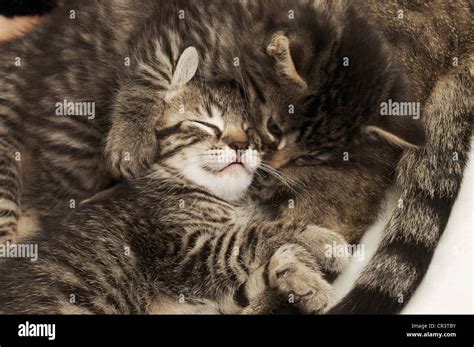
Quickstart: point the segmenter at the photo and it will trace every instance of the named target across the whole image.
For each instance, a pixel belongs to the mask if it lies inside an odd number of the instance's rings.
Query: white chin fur
[[[183,172],[184,176],[196,183],[206,188],[215,195],[220,198],[230,202],[239,200],[244,196],[251,183],[252,177],[249,173],[243,170],[237,172],[220,174],[215,174],[205,170],[201,167],[197,165],[188,165]]]

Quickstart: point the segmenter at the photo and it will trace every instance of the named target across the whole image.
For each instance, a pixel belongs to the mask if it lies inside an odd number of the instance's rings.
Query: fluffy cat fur
[[[33,154],[32,159],[43,157],[44,183],[55,182],[53,196],[61,207],[67,205],[57,197],[80,199],[109,185],[112,178],[129,178],[143,174],[155,158],[157,142],[153,131],[154,119],[147,110],[140,107],[144,97],[139,88],[159,91],[170,80],[165,71],[187,45],[196,46],[203,61],[198,73],[201,79],[233,81],[240,86],[248,104],[249,125],[266,154],[263,167],[270,171],[277,169],[283,184],[270,177],[257,184],[253,196],[271,211],[276,219],[295,219],[317,224],[338,232],[349,242],[356,242],[375,218],[385,190],[393,180],[402,193],[405,208],[395,212],[379,250],[353,291],[333,312],[369,313],[389,313],[401,310],[424,275],[457,193],[469,148],[472,108],[470,100],[472,53],[469,22],[471,7],[467,1],[440,3],[385,2],[353,3],[342,1],[241,1],[230,2],[146,1],[137,6],[131,2],[67,2],[53,14],[51,22],[31,35],[27,40],[6,45],[6,54],[2,53],[2,131],[8,138],[1,160],[10,168],[5,180],[8,191],[2,201],[3,230],[9,238],[17,217],[21,189],[19,185],[20,165],[13,159],[22,142],[16,134],[19,127],[33,129],[27,138],[33,140],[46,123],[55,123],[68,138],[59,147],[67,157],[61,163],[85,169],[79,174],[68,172],[47,170],[56,157],[45,150],[52,139],[45,135],[33,145],[47,154]],[[94,100],[101,117],[93,122],[46,117],[53,102],[64,99],[65,95],[74,100]],[[380,117],[380,103],[388,100],[421,102],[422,121],[406,117]],[[136,92],[129,100],[129,109],[116,111],[110,100],[119,97],[117,77],[125,72],[122,64],[129,56],[132,68],[124,73],[132,76]],[[33,109],[42,121],[32,127],[25,120]],[[77,139],[88,139],[78,151],[69,139],[73,136]],[[13,62],[21,55],[25,58],[19,72]],[[67,187],[75,181],[83,186],[72,193]],[[105,166],[100,158],[105,149],[109,165]],[[67,66],[65,74],[57,75],[58,66]],[[76,9],[77,17],[71,22],[70,9]],[[84,64],[84,56],[92,57],[93,64]],[[458,67],[451,64],[454,54],[459,59]],[[449,160],[454,151],[458,153],[458,161]],[[379,270],[386,269],[411,269],[407,272]],[[398,10],[404,10],[404,19],[398,19]],[[404,152],[392,143],[410,148]],[[45,79],[34,78],[39,70]],[[349,66],[343,66],[344,57],[349,59]],[[46,47],[46,40],[54,42],[54,46]],[[295,208],[286,208],[291,199]],[[156,51],[164,60],[156,60]],[[440,170],[447,164],[452,170]],[[431,161],[427,157],[445,158]],[[434,29],[426,32],[426,24]]]
[[[251,178],[259,165],[258,156],[252,157],[253,150],[244,132],[243,114],[245,110],[240,96],[236,90],[223,86],[186,85],[193,74],[192,62],[197,60],[197,52],[189,47],[178,62],[171,86],[165,94],[166,101],[156,130],[159,135],[158,160],[148,175],[125,184],[121,184],[87,201],[61,223],[47,228],[56,235],[53,239],[43,233],[28,242],[39,245],[38,261],[32,262],[27,258],[7,259],[1,264],[0,313],[5,314],[134,314],[184,312],[193,313],[240,313],[252,300],[271,288],[291,299],[302,312],[317,313],[325,310],[331,289],[323,278],[322,270],[332,271],[340,267],[342,261],[334,257],[332,264],[328,262],[317,241],[322,234],[332,242],[345,244],[340,235],[318,227],[264,221],[258,212],[258,208],[244,199],[239,202],[239,195],[249,187]],[[225,187],[230,184],[236,185],[232,197]],[[220,159],[226,151],[234,154],[227,160]],[[318,258],[324,258],[323,267],[317,263]],[[150,100],[149,107],[153,107],[155,100]],[[212,181],[205,178],[212,175]]]

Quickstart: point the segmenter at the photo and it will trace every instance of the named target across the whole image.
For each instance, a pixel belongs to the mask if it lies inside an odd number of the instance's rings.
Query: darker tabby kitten
[[[295,304],[304,312],[320,312],[327,306],[329,291],[317,260],[321,260],[329,271],[339,267],[339,259],[329,264],[317,241],[322,234],[332,242],[344,242],[338,235],[322,228],[263,221],[256,207],[242,199],[259,164],[259,157],[251,147],[244,131],[243,119],[244,108],[241,98],[236,90],[223,86],[185,85],[195,71],[198,52],[189,47],[178,62],[171,87],[166,94],[159,125],[155,130],[161,134],[159,145],[159,158],[148,175],[116,187],[87,202],[61,224],[53,226],[56,237],[40,236],[30,242],[39,244],[39,257],[35,263],[25,258],[4,260],[0,269],[0,314],[23,313],[50,314],[68,313],[134,314],[175,312],[184,313],[238,313],[253,299],[270,287],[295,300]],[[147,107],[153,110],[155,100],[150,99]],[[126,86],[132,81],[123,80]]]
[[[471,24],[472,6],[468,1],[447,2],[383,1],[357,2],[357,8],[350,2],[319,1],[304,11],[293,2],[286,1],[271,18],[264,17],[255,28],[262,33],[274,33],[263,41],[258,51],[273,58],[273,68],[279,83],[267,85],[265,79],[254,76],[271,75],[267,65],[246,64],[245,69],[250,70],[245,85],[249,95],[255,94],[253,123],[269,149],[276,149],[268,160],[296,187],[289,189],[280,183],[280,189],[275,189],[275,179],[265,181],[258,196],[271,203],[279,218],[292,218],[325,226],[342,233],[348,241],[357,241],[366,227],[374,220],[384,190],[394,174],[394,184],[401,193],[402,208],[396,210],[386,228],[385,236],[376,254],[348,296],[330,312],[337,313],[396,313],[406,304],[426,272],[435,248],[447,222],[460,185],[469,150],[472,133],[472,82],[473,53]],[[421,121],[407,116],[381,116],[381,104],[390,100],[418,102],[421,106]],[[366,132],[381,135],[391,142],[407,148],[402,154],[389,145],[364,138]],[[294,9],[294,20],[288,17],[288,8]],[[289,114],[289,104],[294,106],[295,114]],[[248,45],[249,57],[255,45]],[[287,208],[291,198],[294,209]],[[424,149],[415,149],[425,143]]]
[[[401,193],[400,198],[404,207],[395,210],[385,229],[385,235],[375,255],[358,280],[354,288],[330,313],[391,313],[400,311],[408,301],[425,275],[438,242],[445,228],[460,187],[470,148],[474,110],[472,99],[472,73],[474,66],[474,51],[472,41],[472,21],[473,1],[425,2],[403,0],[386,2],[370,1],[363,11],[369,22],[383,38],[388,52],[394,62],[404,70],[410,89],[410,100],[421,102],[422,121],[426,129],[426,144],[423,149],[405,151],[395,171],[395,185]]]

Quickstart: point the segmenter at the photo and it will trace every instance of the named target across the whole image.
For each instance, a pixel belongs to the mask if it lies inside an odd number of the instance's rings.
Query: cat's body
[[[330,313],[392,313],[400,311],[408,301],[425,274],[438,241],[445,227],[460,186],[470,147],[473,117],[472,86],[472,72],[474,68],[474,52],[472,42],[472,3],[465,1],[428,2],[406,1],[359,1],[358,5],[364,18],[382,38],[383,46],[399,73],[405,76],[408,89],[408,101],[419,102],[421,109],[419,115],[423,121],[427,137],[426,147],[419,149],[408,149],[402,154],[381,149],[385,156],[380,160],[387,165],[393,160],[397,162],[394,185],[400,194],[398,205],[386,227],[384,237],[376,254],[357,282],[355,287]],[[370,213],[368,204],[358,204],[371,201],[362,194],[352,199],[358,188],[367,192],[371,192],[371,179],[376,178],[372,183],[382,187],[387,176],[375,176],[377,170],[370,171],[372,157],[377,151],[369,147],[350,146],[346,147],[347,152],[355,161],[350,160],[347,166],[337,161],[309,169],[288,166],[281,169],[283,176],[296,183],[303,182],[303,187],[317,187],[321,189],[298,189],[295,183],[293,191],[280,184],[280,189],[274,189],[272,194],[265,197],[267,201],[279,201],[280,216],[287,219],[306,216],[306,221],[316,222],[341,232],[350,240],[356,240],[364,231],[353,227],[363,224],[361,219],[349,225],[349,233],[344,232],[344,223],[334,222],[320,215],[330,211],[332,216],[338,216],[337,202],[344,201],[341,215],[348,217],[353,213],[357,218],[359,209],[367,222],[371,223],[367,216],[375,216],[376,208]],[[366,158],[367,164],[357,168],[358,158]],[[352,27],[349,37],[357,37],[358,27]],[[374,206],[378,206],[377,190],[374,195]],[[299,69],[303,81],[306,72]],[[351,55],[347,55],[350,64],[354,63]],[[277,181],[273,179],[267,186],[273,186]],[[368,43],[375,44],[374,39],[367,39]],[[371,172],[364,178],[360,178],[365,172]],[[288,207],[288,201],[292,202],[293,209]],[[268,189],[263,189],[264,194],[272,191]],[[364,55],[364,47],[359,54]],[[342,197],[341,192],[348,192]]]
[[[26,38],[2,44],[0,58],[2,73],[0,79],[2,120],[2,167],[9,166],[8,174],[2,185],[2,217],[12,217],[2,220],[2,231],[6,232],[8,224],[21,214],[13,204],[19,206],[22,193],[27,194],[22,201],[49,214],[60,214],[68,209],[70,202],[77,206],[81,200],[109,185],[110,176],[102,159],[104,137],[109,123],[107,115],[113,98],[113,90],[117,82],[116,68],[123,60],[126,49],[127,31],[102,30],[102,20],[83,15],[89,5],[85,4],[79,11],[77,20],[70,19],[60,8],[52,14],[52,18]],[[56,114],[56,103],[63,103],[64,99],[71,102],[86,102],[95,104],[95,117]],[[5,131],[9,127],[13,132],[8,144]],[[94,35],[86,34],[85,27],[92,29],[95,22]],[[114,58],[121,61],[115,66],[110,63]],[[19,177],[24,170],[23,182],[19,185]],[[17,152],[21,152],[21,157],[16,157]],[[119,38],[113,38],[114,31]],[[15,237],[7,234],[2,237]],[[14,65],[17,58],[19,66]],[[111,8],[109,14],[114,15]]]
[[[130,1],[120,5],[115,2],[72,2],[57,9],[42,27],[21,41],[4,44],[1,55],[2,77],[2,126],[4,134],[12,133],[9,144],[4,137],[3,157],[10,169],[5,180],[2,204],[2,230],[7,234],[19,215],[20,197],[24,192],[23,204],[42,209],[44,215],[61,214],[91,195],[114,182],[102,157],[105,148],[115,176],[132,176],[147,166],[154,156],[156,141],[152,132],[153,123],[138,112],[143,95],[137,95],[124,115],[113,115],[113,101],[121,96],[117,92],[117,80],[130,69],[136,76],[136,85],[152,94],[161,87],[152,84],[160,79],[169,80],[162,68],[160,73],[150,71],[160,64],[166,66],[175,63],[177,53],[188,40],[196,45],[203,59],[199,74],[209,78],[221,77],[238,82],[242,77],[241,71],[234,66],[234,58],[239,56],[239,47],[233,37],[239,34],[235,29],[244,20],[249,26],[266,6],[260,5],[254,9],[235,2],[233,11],[242,12],[242,19],[230,11],[222,11],[218,3],[192,4],[186,1],[163,5],[155,2],[136,4]],[[356,212],[349,208],[353,204],[342,199],[334,203],[338,189],[331,189],[335,194],[321,194],[326,200],[321,206],[329,207],[318,212],[317,222],[340,231],[351,240],[357,240],[362,232],[373,221],[377,207],[389,182],[389,176],[395,164],[392,154],[393,150],[389,145],[369,143],[367,148],[379,147],[374,152],[366,150],[359,165],[353,157],[351,169],[342,161],[341,175],[355,177],[351,195],[360,197],[359,204],[360,210]],[[82,116],[57,115],[58,104],[85,102],[94,105],[95,117]],[[122,116],[127,124],[125,132],[135,130],[133,134],[111,133],[106,145],[105,137],[112,122],[120,124]],[[145,55],[136,54],[137,46],[143,51],[146,45],[150,50],[159,49],[163,61],[153,62]],[[18,181],[22,166],[26,170],[23,190]],[[265,16],[271,18],[280,7],[270,7]],[[242,52],[242,64],[249,59],[248,52]],[[158,37],[162,47],[155,46],[154,39]],[[180,9],[184,10],[185,20],[180,19]],[[16,66],[16,58],[20,58],[20,66]],[[110,22],[110,18],[116,18],[119,22]],[[246,38],[245,45],[250,44],[250,38]],[[204,20],[196,14],[206,15]],[[326,187],[326,181],[318,189]],[[144,62],[143,68],[136,67]],[[123,160],[127,155],[130,160]],[[328,178],[335,178],[329,173]]]
[[[113,105],[116,101],[118,81],[129,70],[139,70],[137,66],[147,59],[137,51],[145,52],[144,45],[154,45],[154,36],[150,35],[150,40],[139,39],[142,29],[158,7],[156,2],[150,1],[141,3],[110,1],[66,1],[50,14],[43,25],[35,29],[30,35],[12,42],[3,43],[0,56],[1,126],[1,165],[5,172],[2,176],[0,208],[0,236],[5,240],[14,239],[16,221],[20,215],[20,206],[27,208],[34,206],[44,216],[61,215],[85,199],[115,182],[104,159],[105,138],[112,122],[111,117]],[[176,64],[177,58],[185,46],[172,44],[174,31],[163,33],[162,49],[170,49],[170,44],[174,45],[172,51],[161,52],[160,63],[167,65],[168,71],[151,72],[151,77],[167,87],[171,78],[169,68]],[[144,66],[143,75],[134,82],[150,93],[134,100],[137,105],[161,88],[149,82],[150,67]],[[94,114],[72,115],[60,106],[81,103],[94,110]],[[139,150],[156,152],[156,148],[142,139]],[[154,128],[154,123],[144,123],[139,126]],[[119,22],[109,20],[115,17]]]
[[[244,131],[243,115],[245,111],[237,91],[221,85],[217,88],[186,86],[198,57],[194,48],[188,48],[176,65],[172,84],[166,94],[166,101],[157,131],[161,134],[159,144],[159,159],[149,174],[127,184],[123,183],[87,201],[61,223],[47,226],[49,233],[41,233],[27,243],[38,247],[37,259],[33,262],[27,257],[2,260],[0,291],[0,314],[89,314],[206,313],[239,313],[253,300],[272,287],[293,302],[302,312],[315,313],[324,311],[329,299],[330,287],[324,279],[322,271],[338,272],[345,261],[334,257],[328,260],[319,241],[344,245],[344,240],[335,233],[318,227],[267,221],[254,205],[242,198],[259,164],[259,158],[250,145]]]
[[[158,49],[163,57],[174,55],[188,44],[196,46],[203,57],[199,75],[205,79],[230,80],[241,84],[250,107],[251,127],[258,132],[269,155],[269,163],[279,170],[287,182],[295,182],[289,190],[275,180],[261,186],[253,196],[265,203],[278,201],[276,218],[305,220],[336,230],[352,241],[358,240],[367,226],[371,224],[393,174],[397,173],[397,185],[403,192],[406,209],[397,210],[387,233],[386,239],[346,309],[355,312],[394,312],[403,306],[424,274],[438,237],[447,219],[461,179],[471,131],[469,121],[471,112],[468,63],[472,50],[466,40],[469,5],[464,1],[449,4],[429,3],[426,7],[396,2],[361,4],[360,9],[343,1],[292,1],[264,2],[166,2],[69,2],[53,16],[52,23],[35,33],[23,44],[15,43],[5,46],[10,55],[0,57],[9,77],[0,84],[8,96],[2,103],[2,122],[6,116],[11,120],[2,124],[2,134],[11,134],[22,108],[45,115],[70,92],[71,101],[96,101],[96,121],[81,121],[90,140],[87,150],[68,150],[67,157],[82,158],[70,166],[81,165],[83,152],[93,152],[93,164],[80,175],[67,178],[68,186],[92,173],[89,187],[73,192],[63,188],[52,195],[65,197],[61,206],[68,208],[69,199],[82,200],[84,189],[89,194],[108,185],[111,178],[101,160],[104,147],[114,176],[134,176],[147,167],[154,157],[155,141],[151,124],[140,110],[140,93],[131,98],[129,110],[109,116],[117,69],[123,72],[124,59],[129,57],[137,85],[153,91],[164,74],[156,73],[157,61],[146,54],[138,58],[127,49],[151,38],[161,37],[160,45],[149,43],[150,52]],[[421,102],[427,131],[428,145],[425,150],[411,150],[404,155],[398,171],[394,171],[401,152],[389,144],[358,136],[367,129],[405,145],[421,145],[424,141],[419,121],[379,119],[380,103],[389,99]],[[387,259],[384,255],[390,247],[387,265],[397,268],[397,254],[417,247],[419,239],[407,237],[402,229],[405,223],[417,223],[417,235],[436,233],[421,262],[408,255],[404,260],[416,269],[405,278],[399,274],[374,270]],[[18,165],[5,180],[8,193],[3,195],[1,216],[10,218],[6,223],[14,223],[19,197],[18,183],[12,184],[18,177]],[[42,80],[12,73],[18,49],[27,57],[35,51],[37,59],[30,61],[46,79]],[[425,21],[434,13],[442,14],[446,20],[432,28],[441,31],[437,38],[425,36],[426,46],[417,43]],[[441,168],[447,163],[426,161],[426,154],[447,156],[454,148],[461,156],[446,176]],[[23,84],[10,79],[19,79],[31,89],[21,99],[10,87]],[[10,165],[18,146],[8,145],[4,162]],[[75,69],[66,69],[72,76],[66,79],[56,71],[66,62]],[[43,56],[44,44],[53,37],[54,43],[49,56]],[[451,65],[451,52],[457,50],[460,61],[458,68]],[[397,8],[404,9],[406,18],[414,22],[397,21]],[[419,223],[422,214],[434,223],[430,229]],[[111,123],[115,124],[105,144],[103,139]],[[59,51],[69,60],[52,59]],[[87,88],[74,88],[74,81],[87,84]],[[83,64],[85,56],[94,58],[94,64]],[[41,118],[41,122],[58,121],[54,116]],[[414,208],[429,203],[430,211]],[[76,20],[69,19],[71,9],[76,11]],[[349,66],[342,66],[344,57],[349,57]],[[38,104],[38,95],[50,99]],[[123,160],[125,153],[130,154],[130,161]],[[141,69],[135,69],[139,62],[145,62]],[[58,182],[48,177],[47,183]],[[440,134],[439,129],[452,131]],[[288,110],[294,105],[294,115]],[[50,160],[42,160],[45,167]],[[44,143],[35,143],[41,149]],[[60,122],[73,122],[68,118]]]
[[[474,48],[472,40],[472,2],[463,1],[397,2],[382,2],[372,1],[367,8],[370,20],[382,33],[387,40],[392,57],[406,72],[411,87],[412,99],[421,103],[421,116],[426,127],[427,143],[423,149],[406,151],[397,166],[394,186],[400,191],[399,203],[385,229],[383,238],[377,252],[356,283],[355,288],[330,312],[337,313],[391,313],[400,311],[407,303],[426,273],[435,249],[448,221],[451,210],[461,185],[464,169],[469,155],[474,115],[474,105],[472,95],[472,73],[474,66]]]
[[[438,241],[445,227],[460,186],[470,147],[473,117],[472,86],[472,72],[474,68],[474,52],[472,42],[472,3],[465,1],[429,2],[403,1],[362,1],[358,3],[364,17],[382,38],[384,46],[394,64],[406,78],[410,101],[418,102],[421,108],[420,115],[426,129],[427,143],[423,149],[409,149],[402,154],[381,148],[380,166],[390,172],[390,161],[399,162],[394,171],[394,185],[400,194],[398,206],[386,228],[384,238],[376,254],[357,282],[355,288],[330,312],[335,313],[396,313],[406,304],[425,274]],[[365,230],[356,227],[374,222],[368,216],[375,217],[381,191],[373,188],[374,184],[381,188],[393,174],[378,176],[374,158],[377,152],[374,148],[349,145],[345,148],[351,158],[346,166],[340,160],[309,168],[287,166],[281,169],[283,176],[296,183],[291,190],[281,184],[279,189],[262,189],[266,202],[279,201],[280,218],[301,218],[340,231],[349,241],[357,240]],[[350,221],[351,216],[364,218],[345,225],[342,221]],[[372,206],[365,193],[371,192],[374,198]],[[265,183],[272,188],[278,181],[274,179]],[[359,158],[366,158],[366,163],[358,167]],[[334,222],[328,216],[346,217]],[[300,73],[304,80],[304,70]],[[341,197],[341,192],[349,193]]]
[[[129,187],[121,185],[105,197],[88,203],[61,225],[48,226],[50,232],[55,232],[56,236],[32,239],[27,243],[38,245],[39,255],[37,262],[31,262],[29,258],[1,260],[2,280],[0,286],[0,313],[75,314],[93,313],[106,314],[131,313],[140,314],[161,312],[161,296],[169,296],[174,305],[174,312],[180,313],[180,303],[189,310],[189,304],[194,307],[193,312],[222,313],[238,313],[242,308],[235,303],[233,295],[242,283],[240,273],[243,269],[233,264],[238,258],[232,256],[235,237],[242,241],[250,236],[237,231],[230,223],[245,220],[235,207],[206,193],[202,188],[196,187],[165,172],[142,180]],[[241,251],[244,258],[250,260],[249,249],[244,247]],[[241,242],[236,242],[235,246],[241,248]],[[260,238],[259,233],[255,230],[255,237]],[[250,266],[246,259],[243,264]],[[180,200],[185,207],[180,208]]]

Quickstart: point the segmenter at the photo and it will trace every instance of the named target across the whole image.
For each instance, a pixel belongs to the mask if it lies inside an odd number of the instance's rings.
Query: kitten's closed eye
[[[204,130],[213,135],[216,135],[217,137],[221,137],[222,133],[222,131],[217,125],[203,121],[195,120],[189,120],[196,125],[200,128]]]

